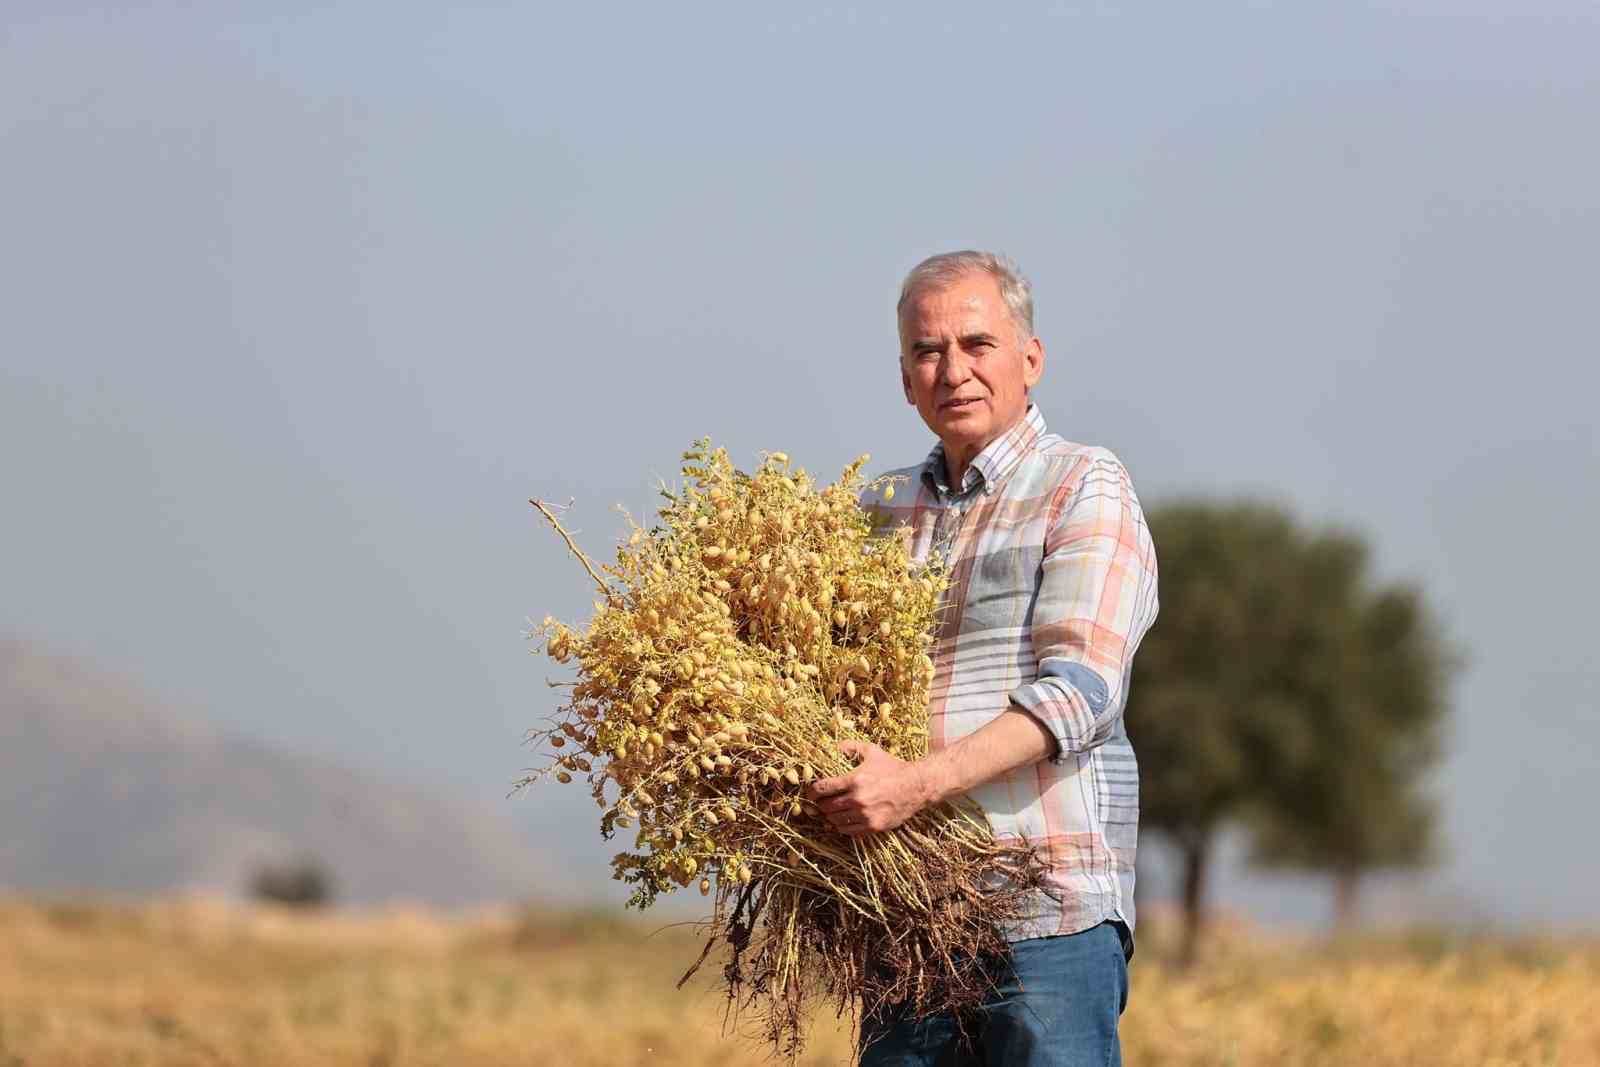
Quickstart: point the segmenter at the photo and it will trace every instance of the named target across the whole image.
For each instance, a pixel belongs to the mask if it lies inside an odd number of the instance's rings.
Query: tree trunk
[[[1334,876],[1334,921],[1336,934],[1348,934],[1354,929],[1358,918],[1360,872],[1351,870],[1337,872]]]
[[[1180,969],[1186,970],[1194,963],[1203,930],[1203,902],[1211,842],[1208,837],[1184,847],[1184,874],[1183,893],[1184,927],[1178,963]]]
[[[1134,887],[1134,907],[1136,915],[1143,914],[1148,896],[1148,879],[1144,871],[1139,870],[1136,865]]]

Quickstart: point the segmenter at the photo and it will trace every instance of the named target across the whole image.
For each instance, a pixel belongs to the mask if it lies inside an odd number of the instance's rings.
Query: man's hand
[[[890,830],[901,825],[930,803],[932,798],[924,768],[919,763],[902,761],[869,742],[846,740],[839,743],[840,750],[858,761],[856,769],[846,775],[817,781],[809,787],[810,795],[829,822],[839,832],[853,837]]]

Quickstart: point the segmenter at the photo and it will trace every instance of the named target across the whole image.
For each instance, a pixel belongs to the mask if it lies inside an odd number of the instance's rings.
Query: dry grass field
[[[673,982],[697,949],[691,933],[623,919],[511,911],[452,917],[407,910],[306,915],[199,900],[132,904],[0,900],[0,1067],[135,1065],[495,1065],[757,1064],[771,1061],[760,1044],[721,1035],[721,1002],[705,985],[676,992]],[[1124,1033],[1126,1063],[1139,1065],[1600,1065],[1600,941],[1574,939],[1476,940],[1434,931],[1337,945],[1270,938],[1221,924],[1203,965],[1181,977],[1165,962],[1159,929],[1143,930]],[[848,1064],[848,1030],[828,1017],[816,1024],[803,1064]]]

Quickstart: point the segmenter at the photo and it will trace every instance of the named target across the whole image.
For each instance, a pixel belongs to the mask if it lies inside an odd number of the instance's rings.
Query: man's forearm
[[[1031,765],[1054,755],[1058,745],[1042,723],[1026,711],[1013,705],[975,732],[931,754],[917,764],[922,773],[926,804],[934,804],[949,799],[1018,767]]]

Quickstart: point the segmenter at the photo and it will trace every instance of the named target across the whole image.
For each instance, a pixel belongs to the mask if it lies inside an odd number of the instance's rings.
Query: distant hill
[[[382,776],[231,735],[207,721],[159,706],[136,684],[87,663],[17,639],[0,637],[0,890],[53,891],[69,888],[139,894],[194,889],[241,893],[256,865],[312,854],[330,867],[340,902],[365,903],[401,898],[445,906],[537,895],[543,869],[525,831],[517,830],[506,811],[478,809],[446,791]]]

